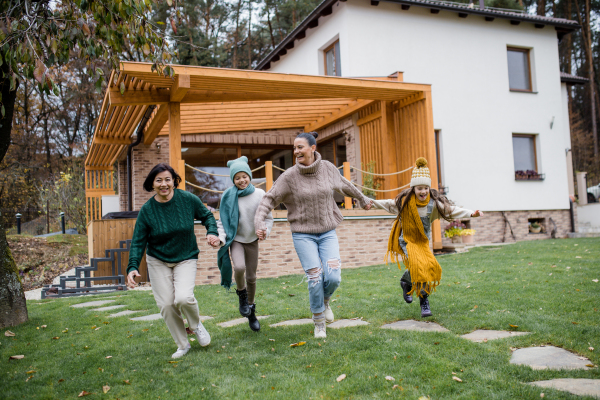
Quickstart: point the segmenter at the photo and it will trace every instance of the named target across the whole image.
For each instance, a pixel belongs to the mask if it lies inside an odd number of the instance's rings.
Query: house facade
[[[569,195],[573,193],[567,85],[582,82],[560,75],[558,44],[563,36],[579,27],[574,21],[536,16],[457,3],[430,1],[395,1],[383,2],[359,0],[342,1],[325,1],[259,64],[257,69],[276,72],[353,77],[385,76],[401,70],[404,82],[419,82],[431,84],[439,186],[445,188],[450,199],[460,206],[488,211],[486,218],[464,222],[478,231],[475,240],[481,242],[546,238],[556,229],[556,236],[563,237],[571,230],[572,213]],[[544,228],[541,234],[530,234],[528,227],[531,222],[539,222]],[[358,143],[363,130],[355,123],[361,116],[355,116],[354,123]],[[398,152],[411,143],[397,143]]]

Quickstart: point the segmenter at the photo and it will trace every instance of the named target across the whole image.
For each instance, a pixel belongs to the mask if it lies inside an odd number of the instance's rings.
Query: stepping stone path
[[[573,394],[583,396],[590,396],[600,398],[600,379],[581,379],[564,378],[560,379],[532,382],[529,385],[545,388],[551,388],[572,393]]]
[[[225,328],[247,323],[249,319],[245,318],[240,318],[236,319],[216,324],[219,326]],[[257,319],[260,320],[270,317],[271,317],[271,315],[267,315],[265,316],[257,316]]]
[[[401,330],[417,331],[440,332],[449,332],[449,330],[436,323],[430,322],[419,321],[411,320],[406,320],[404,321],[399,321],[389,324],[384,325],[380,328],[388,329]]]
[[[155,320],[162,319],[162,317],[160,313],[155,313],[157,314],[152,314],[134,318],[130,318],[130,320],[135,321],[151,321]],[[213,319],[213,317],[207,316],[200,316],[200,321],[202,322],[209,319]]]
[[[327,324],[327,328],[331,328],[336,329],[350,327],[358,326],[369,325],[369,323],[360,319],[343,319],[334,322],[328,325]]]
[[[494,330],[477,330],[467,334],[463,335],[460,337],[470,340],[474,342],[484,342],[490,340],[502,339],[504,338],[525,335],[531,333],[529,332],[501,331]]]
[[[312,319],[313,318],[305,318],[307,319],[289,320],[280,322],[275,324],[271,324],[270,327],[286,326],[303,325],[308,324],[312,324],[314,323]]]
[[[102,307],[94,309],[91,310],[93,311],[108,311],[120,308],[125,307],[125,305],[113,305],[115,306],[110,306]]]
[[[591,363],[587,358],[578,356],[564,349],[551,346],[534,347],[518,349],[513,352],[510,362],[511,364],[526,365],[530,366],[534,370],[548,369],[557,370],[566,369],[570,370],[577,369],[591,369],[585,365]]]
[[[115,300],[97,300],[99,301],[94,301],[76,304],[70,307],[77,308],[92,307],[96,307],[104,305],[110,303],[115,302]]]
[[[123,316],[132,314],[140,312],[146,310],[124,310],[108,316],[110,318]]]

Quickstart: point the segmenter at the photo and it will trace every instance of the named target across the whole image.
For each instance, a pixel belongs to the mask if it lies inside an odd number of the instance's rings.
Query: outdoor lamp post
[[[21,219],[22,215],[19,213],[16,214],[17,226],[17,234],[21,235]]]
[[[65,219],[64,212],[60,212],[61,224],[62,235],[66,233],[65,224]]]

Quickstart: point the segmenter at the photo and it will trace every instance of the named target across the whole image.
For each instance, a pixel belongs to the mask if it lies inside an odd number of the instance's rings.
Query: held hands
[[[216,249],[218,249],[220,246],[220,241],[218,237],[214,235],[207,235],[206,238],[208,244],[212,247]]]
[[[476,210],[471,216],[472,217],[480,217],[484,215],[480,210]]]
[[[372,200],[368,203],[368,204],[363,207],[364,210],[369,210],[373,207],[374,203]]]
[[[256,230],[255,232],[259,240],[265,240],[267,236],[267,234],[266,230]]]
[[[135,277],[141,277],[141,276],[137,270],[132,270],[127,276],[127,286],[131,289],[135,288],[137,286],[137,282],[135,281]]]

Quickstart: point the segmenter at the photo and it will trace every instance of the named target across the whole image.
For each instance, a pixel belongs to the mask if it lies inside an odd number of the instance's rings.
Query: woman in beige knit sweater
[[[334,190],[346,196],[357,199],[361,207],[367,210],[373,206],[372,201],[365,196],[350,182],[344,178],[333,164],[321,158],[320,154],[316,151],[316,132],[298,134],[294,142],[294,154],[297,163],[277,179],[270,191],[266,193],[258,207],[255,217],[256,233],[260,240],[266,239],[266,225],[265,220],[269,212],[282,202],[286,206],[295,249],[308,279],[309,301],[315,327],[314,334],[316,338],[326,338],[326,322],[333,322],[334,316],[329,304],[330,298],[341,282],[341,263],[338,240],[335,230],[343,218],[334,200],[333,194]]]

